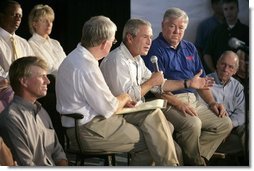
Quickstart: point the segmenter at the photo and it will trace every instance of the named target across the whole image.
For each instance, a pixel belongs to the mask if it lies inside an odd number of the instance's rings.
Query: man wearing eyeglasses
[[[0,45],[1,43],[0,50],[0,75],[1,79],[0,84],[0,111],[2,111],[9,103],[12,100],[13,96],[13,92],[7,80],[9,68],[12,62],[16,59],[23,56],[34,55],[34,54],[27,41],[19,36],[15,34],[15,32],[19,27],[21,22],[22,16],[22,10],[21,6],[18,2],[10,0],[4,0],[0,1]],[[15,43],[16,49],[13,49],[14,42],[15,40]]]
[[[33,51],[26,40],[23,38],[15,34],[16,31],[19,27],[21,22],[22,16],[22,10],[21,6],[18,2],[11,0],[3,0],[5,1],[0,1],[0,45],[1,43],[0,50],[0,65],[4,70],[6,76],[7,74],[10,66],[13,61],[18,58],[25,56],[34,55]],[[15,49],[12,48],[14,48],[12,42],[13,41],[14,41]]]

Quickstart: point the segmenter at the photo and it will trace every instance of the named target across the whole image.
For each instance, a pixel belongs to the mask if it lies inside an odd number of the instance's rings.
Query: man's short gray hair
[[[138,19],[132,18],[134,19],[129,19],[126,23],[124,27],[123,32],[122,39],[125,40],[128,34],[130,34],[135,37],[137,34],[139,30],[139,27],[144,25],[147,26],[152,27],[150,22],[142,19]]]
[[[178,18],[183,17],[185,20],[186,25],[188,25],[189,21],[189,18],[185,11],[184,11],[179,8],[169,8],[164,14],[163,21],[164,21],[170,18]]]
[[[82,45],[83,46],[87,48],[92,47],[94,47],[102,43],[103,41],[108,40],[114,36],[117,29],[117,27],[114,22],[111,21],[108,17],[102,16],[94,16],[84,23],[82,31],[81,43]]]

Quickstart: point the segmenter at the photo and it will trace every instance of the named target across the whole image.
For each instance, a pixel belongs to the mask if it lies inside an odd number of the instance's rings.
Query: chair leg
[[[76,161],[75,165],[78,166],[84,166],[85,161],[84,157],[81,156],[77,154],[76,157]]]
[[[115,166],[116,165],[115,154],[110,154],[112,155],[106,155],[104,161],[104,166]]]
[[[80,163],[81,161],[80,166],[84,166],[85,164],[85,159],[83,157],[81,160],[80,158]]]
[[[109,155],[107,155],[106,157],[105,155],[104,162],[104,166],[109,166],[111,162],[111,159]]]
[[[112,160],[111,159],[112,162],[112,166],[116,166],[116,161],[115,154],[112,154],[111,158]]]
[[[129,153],[127,153],[127,165],[130,166],[131,154]]]

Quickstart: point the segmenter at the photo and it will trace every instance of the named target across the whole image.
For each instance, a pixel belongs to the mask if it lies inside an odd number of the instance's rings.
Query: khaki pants
[[[184,93],[176,95],[178,99],[183,101],[183,102],[187,103],[195,109],[199,116],[191,116],[189,115],[185,116],[180,112],[173,107],[169,108],[164,112],[167,119],[173,124],[175,131],[175,139],[182,149],[184,161],[184,163],[194,165],[204,165],[203,157],[209,160],[215,151],[221,143],[229,134],[232,129],[232,124],[230,118],[228,117],[219,118],[205,105],[201,103],[196,100],[196,96],[192,93]]]
[[[81,145],[88,151],[102,151],[125,152],[131,152],[131,165],[137,165],[142,166],[155,164],[156,165],[169,165],[174,166],[179,164],[176,153],[174,143],[169,125],[164,115],[160,109],[146,111],[123,115],[114,115],[110,118],[106,119],[102,117],[96,117],[91,121],[84,125],[80,126],[80,137],[83,144]],[[68,135],[74,140],[74,128],[67,130]]]

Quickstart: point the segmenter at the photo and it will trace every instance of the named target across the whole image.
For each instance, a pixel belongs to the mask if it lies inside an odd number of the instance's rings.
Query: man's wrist
[[[189,88],[188,84],[188,80],[184,80],[184,88]]]
[[[164,93],[164,88],[163,88],[165,84],[166,80],[165,78],[162,83],[160,89],[161,87],[161,93]]]

